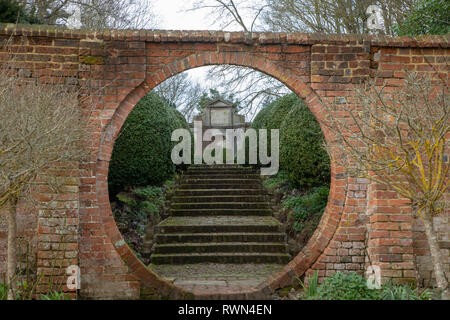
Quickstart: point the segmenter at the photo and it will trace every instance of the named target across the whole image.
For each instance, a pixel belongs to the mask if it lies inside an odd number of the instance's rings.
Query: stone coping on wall
[[[34,36],[73,39],[106,40],[129,40],[167,43],[172,42],[209,42],[242,43],[250,45],[259,44],[290,44],[311,45],[322,43],[339,45],[352,44],[365,44],[380,47],[431,47],[450,48],[450,34],[444,35],[426,35],[414,37],[403,36],[395,37],[381,35],[333,34],[307,33],[295,32],[291,33],[281,32],[236,32],[201,30],[100,30],[78,29],[68,29],[61,26],[12,24],[0,23],[0,35]]]

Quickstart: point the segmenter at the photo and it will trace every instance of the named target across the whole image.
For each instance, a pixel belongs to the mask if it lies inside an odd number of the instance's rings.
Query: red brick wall
[[[133,254],[124,241],[112,217],[107,190],[108,165],[115,139],[128,114],[140,99],[158,84],[171,76],[188,69],[204,65],[233,64],[254,68],[280,80],[304,100],[321,124],[327,142],[336,156],[342,156],[339,147],[333,143],[332,133],[323,125],[325,111],[322,103],[336,102],[343,106],[334,116],[345,119],[347,108],[355,107],[353,89],[358,84],[379,74],[394,91],[403,75],[403,69],[432,73],[448,82],[449,38],[436,36],[419,39],[340,35],[336,36],[276,33],[256,33],[250,34],[201,31],[107,31],[102,33],[74,31],[42,27],[14,29],[3,25],[0,29],[0,36],[3,41],[13,36],[11,49],[15,54],[16,66],[22,74],[45,81],[55,80],[80,85],[91,98],[89,103],[80,107],[92,108],[91,160],[80,165],[78,170],[67,170],[68,194],[58,200],[56,208],[43,202],[37,231],[39,244],[38,259],[39,271],[46,271],[51,257],[58,254],[63,265],[78,263],[82,271],[81,298],[137,298],[140,288],[164,297],[190,297],[188,293],[165,282],[146,268]],[[415,227],[408,204],[394,193],[368,181],[345,176],[345,169],[333,163],[329,202],[318,228],[306,247],[278,274],[259,287],[257,291],[242,293],[231,297],[259,297],[291,282],[292,277],[319,270],[321,279],[338,271],[356,271],[363,273],[369,262],[379,264],[385,279],[394,278],[398,281],[410,281],[420,274],[424,280],[431,277],[422,232]],[[448,255],[448,221],[440,223],[443,251]],[[67,234],[65,241],[70,250],[55,250],[55,243],[61,242],[57,234],[61,228]],[[0,232],[0,251],[4,246],[4,233]],[[5,60],[10,56],[2,50],[0,59]]]
[[[28,268],[32,269],[35,268],[37,249],[37,211],[31,206],[27,205],[23,200],[18,203],[17,214],[18,245],[19,253],[20,268]],[[8,230],[7,226],[8,210],[9,209],[5,208],[0,211],[0,281],[3,281],[5,274],[6,276],[7,246],[7,240]],[[28,252],[29,264],[27,266],[24,257]]]

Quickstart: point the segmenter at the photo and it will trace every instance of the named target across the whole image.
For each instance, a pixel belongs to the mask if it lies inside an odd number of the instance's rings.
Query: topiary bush
[[[115,143],[109,167],[109,189],[111,197],[128,187],[155,185],[159,185],[172,176],[175,171],[175,166],[171,160],[171,151],[176,142],[171,141],[172,131],[178,128],[189,128],[183,116],[175,109],[171,107],[155,93],[150,93],[139,102],[127,118]]]
[[[295,187],[305,189],[321,186],[329,184],[330,176],[330,160],[326,151],[323,146],[323,136],[319,125],[314,116],[301,99],[294,94],[289,94],[263,107],[256,116],[252,124],[252,128],[257,129],[268,129],[268,147],[270,151],[270,129],[280,129],[280,169],[285,171],[291,184]]]
[[[252,124],[251,128],[256,129],[267,129],[267,143],[268,153],[270,156],[271,144],[271,129],[277,129],[281,132],[280,128],[282,123],[292,108],[294,104],[301,100],[294,94],[288,94],[266,105],[259,111],[254,120]],[[259,155],[259,131],[257,134],[258,143],[257,146],[257,151]],[[246,155],[248,152],[248,143],[246,140]],[[259,162],[259,156],[258,159],[258,165],[262,165]]]
[[[292,107],[290,111],[284,119],[280,127],[280,167],[287,172],[289,179],[294,186],[300,188],[321,186],[329,184],[330,176],[330,160],[327,152],[323,146],[323,136],[319,125],[314,116],[301,99],[297,98],[292,100]]]

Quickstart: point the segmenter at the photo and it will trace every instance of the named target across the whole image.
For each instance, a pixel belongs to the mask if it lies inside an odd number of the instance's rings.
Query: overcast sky
[[[194,2],[193,0],[153,0],[153,12],[158,16],[158,22],[157,29],[176,30],[203,30],[210,29],[210,23],[206,21],[205,16],[206,12],[204,10],[184,12],[187,9],[191,7]],[[199,68],[187,71],[188,73],[199,81],[204,82],[207,67]]]
[[[158,29],[177,30],[205,30],[218,29],[218,25],[213,25],[214,23],[208,15],[208,9],[199,10],[186,12],[185,10],[190,9],[196,1],[194,0],[153,0],[153,11],[159,18]],[[250,15],[246,15],[247,11],[240,7],[240,12],[244,20],[248,20],[249,24],[250,24],[252,18]],[[238,26],[231,26],[226,29],[228,31],[242,31]],[[259,2],[254,0],[245,1],[249,3],[254,1]]]
[[[153,7],[152,10],[158,18],[156,29],[175,30],[216,30],[220,29],[220,25],[211,20],[211,16],[208,16],[209,11],[206,9],[191,11],[185,11],[190,8],[191,9],[196,0],[153,0],[152,3]],[[206,79],[207,70],[211,67],[201,67],[186,71],[194,81],[201,83],[206,88],[219,88],[220,91],[226,90]],[[244,20],[250,25],[252,21],[251,12],[241,9],[241,14]],[[233,25],[226,28],[227,31],[240,31],[242,30],[239,26]],[[249,0],[244,3],[248,5],[253,2],[257,3],[262,0]],[[249,114],[247,121],[252,119],[253,114]]]
[[[208,29],[209,25],[204,18],[204,12],[198,11],[183,12],[183,10],[187,9],[192,5],[194,1],[190,0],[154,0],[154,12],[156,13],[160,20],[158,24],[158,29],[179,30],[195,30]]]

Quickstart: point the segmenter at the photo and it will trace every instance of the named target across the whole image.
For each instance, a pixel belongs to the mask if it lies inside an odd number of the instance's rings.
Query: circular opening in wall
[[[301,251],[316,230],[327,204],[330,185],[330,161],[323,145],[323,136],[319,124],[302,99],[276,79],[253,69],[239,66],[220,65],[193,69],[170,77],[145,95],[129,114],[115,140],[108,172],[108,187],[112,215],[123,238],[129,247],[147,268],[169,282],[188,291],[210,290],[212,294],[238,289],[252,290],[275,273],[280,271]],[[244,133],[244,138],[238,135],[227,135],[227,130]],[[243,153],[244,162],[239,157],[239,150]],[[265,155],[261,159],[261,150],[266,150]],[[211,166],[208,156],[215,162]],[[251,160],[254,153],[257,162]]]

